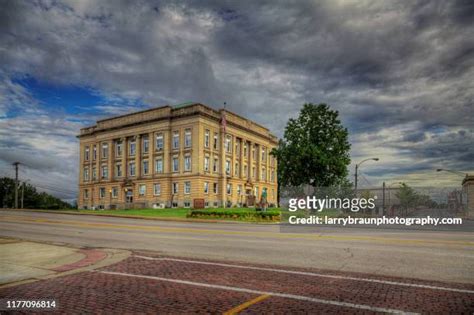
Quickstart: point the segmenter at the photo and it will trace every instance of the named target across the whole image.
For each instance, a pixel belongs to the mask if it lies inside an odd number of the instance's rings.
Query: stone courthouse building
[[[268,153],[277,145],[277,138],[265,127],[224,109],[215,110],[205,105],[196,103],[189,103],[173,107],[165,106],[101,120],[97,121],[97,125],[81,129],[79,137],[80,143],[80,168],[78,205],[80,209],[106,209],[160,207],[190,207],[253,206],[256,200],[260,200],[263,191],[266,190],[268,204],[277,204],[277,192],[276,159]]]

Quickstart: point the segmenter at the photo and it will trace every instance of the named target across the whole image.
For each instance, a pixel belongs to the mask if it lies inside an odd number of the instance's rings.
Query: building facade
[[[97,121],[96,125],[81,129],[79,137],[80,143],[80,161],[78,205],[80,209],[110,209],[164,207],[193,207],[195,202],[200,203],[207,207],[251,206],[261,199],[262,192],[266,191],[268,204],[277,204],[277,160],[269,154],[273,148],[277,146],[277,138],[266,128],[233,113],[223,109],[217,111],[203,104],[192,103],[176,107],[166,106]]]

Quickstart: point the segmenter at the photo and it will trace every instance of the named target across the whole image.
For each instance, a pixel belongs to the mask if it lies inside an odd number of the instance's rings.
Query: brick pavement
[[[240,269],[224,266],[206,265],[165,260],[148,260],[141,258],[131,257],[121,262],[99,270],[166,278],[270,292],[317,298],[323,300],[386,308],[411,312],[447,314],[470,313],[474,312],[474,294],[470,293],[401,286],[389,284],[291,274],[260,270]],[[142,313],[222,313],[257,297],[258,294],[195,286],[186,284],[93,272],[82,273],[18,286],[0,290],[0,298],[56,298],[62,313],[101,313],[105,314]],[[338,313],[343,314],[370,313],[370,310],[272,296],[245,308],[242,313],[248,314],[277,313]],[[470,290],[474,290],[474,285],[444,283],[411,279],[404,279],[310,269],[263,266],[273,268],[364,278],[437,286]]]

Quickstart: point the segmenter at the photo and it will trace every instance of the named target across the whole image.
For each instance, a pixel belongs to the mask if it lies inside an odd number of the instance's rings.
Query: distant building
[[[206,207],[242,205],[253,205],[255,200],[259,200],[263,189],[267,189],[267,199],[269,204],[277,204],[277,163],[275,158],[269,154],[273,148],[277,146],[277,138],[265,127],[224,109],[215,110],[203,104],[191,103],[176,107],[166,106],[97,121],[96,125],[82,129],[78,137],[80,141],[80,169],[78,206],[82,209],[101,209],[159,207],[192,207],[195,201],[201,203]]]

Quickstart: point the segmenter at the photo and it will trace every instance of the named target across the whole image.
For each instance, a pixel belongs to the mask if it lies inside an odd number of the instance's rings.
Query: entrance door
[[[254,206],[255,202],[255,197],[252,193],[252,190],[250,189],[246,189],[247,202],[247,206]]]
[[[132,203],[133,201],[133,190],[129,189],[128,191],[127,189],[126,196],[126,202],[128,203]]]

